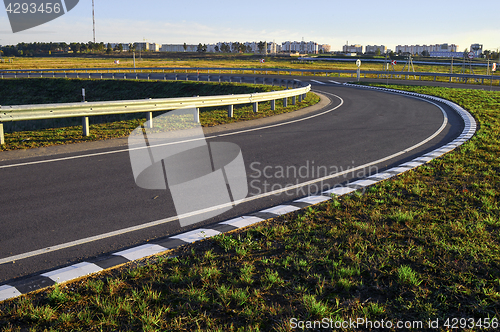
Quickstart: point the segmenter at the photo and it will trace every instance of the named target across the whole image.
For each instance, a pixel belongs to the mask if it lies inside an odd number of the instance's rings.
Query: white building
[[[312,41],[308,42],[300,41],[302,42],[293,41],[295,42],[287,41],[282,43],[282,52],[289,53],[294,53],[298,52],[300,54],[318,54],[319,50],[319,46],[318,43]]]
[[[385,54],[387,51],[387,47],[383,45],[367,45],[365,48],[365,53],[377,53],[377,50],[379,50],[381,54]]]
[[[156,43],[149,43],[149,50],[153,52],[159,52],[161,45]]]
[[[143,42],[137,42],[136,44],[135,42],[136,48],[136,50],[139,51],[145,51],[149,50],[149,43]]]
[[[197,45],[187,45],[187,43],[185,48],[184,49],[184,44],[163,44],[160,49],[161,52],[196,52],[197,50]]]
[[[354,44],[356,45],[344,45],[343,48],[343,53],[363,53],[363,46],[359,44]]]
[[[432,52],[457,52],[458,45],[454,44],[435,44],[433,45],[403,45],[405,46],[400,45],[396,46],[396,53],[407,54],[421,54],[424,52],[428,52],[429,54]]]
[[[267,44],[267,51],[270,55],[271,54],[281,53],[282,49],[282,46],[274,42],[271,42]]]
[[[470,49],[471,52],[475,52],[474,53],[476,57],[480,57],[482,53],[483,49],[483,45],[481,44],[471,44]]]

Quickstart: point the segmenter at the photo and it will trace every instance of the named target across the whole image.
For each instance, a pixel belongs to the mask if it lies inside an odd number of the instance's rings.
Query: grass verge
[[[240,94],[281,90],[285,88],[260,85],[225,83],[220,83],[169,81],[136,81],[57,79],[10,79],[0,81],[0,104],[7,105],[57,103],[80,102],[82,87],[86,89],[87,101],[126,100],[133,99],[185,97],[215,95]],[[90,117],[90,136],[86,137],[82,136],[81,118],[60,119],[14,122],[5,124],[5,144],[0,145],[0,151],[31,148],[123,137],[127,136],[138,126],[146,121],[144,113]],[[200,113],[200,119],[202,126],[210,126],[271,116],[292,111],[316,104],[319,100],[318,96],[309,92],[303,101],[284,108],[282,100],[277,100],[275,111],[271,110],[270,102],[259,103],[259,113],[253,113],[252,105],[236,105],[234,109],[234,118],[227,118],[227,108],[201,108]],[[155,117],[162,112],[154,112]]]
[[[355,193],[237,232],[218,236],[179,250],[173,259],[159,256],[85,279],[57,286],[41,292],[0,304],[0,325],[4,331],[17,331],[24,327],[39,330],[110,331],[264,331],[319,330],[320,324],[330,330],[377,330],[382,321],[387,331],[395,330],[398,323],[408,330],[460,331],[476,331],[487,326],[489,330],[497,330],[500,323],[500,226],[498,201],[500,190],[500,92],[412,86],[396,86],[396,88],[444,97],[461,105],[474,115],[480,126],[477,134],[460,148],[415,170],[368,188],[364,195]],[[364,325],[351,325],[359,320],[364,318]]]

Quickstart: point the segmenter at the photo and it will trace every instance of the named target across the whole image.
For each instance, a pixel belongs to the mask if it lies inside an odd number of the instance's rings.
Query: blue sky
[[[500,4],[499,0],[468,1],[428,0],[412,1],[377,1],[357,0],[353,1],[321,0],[298,1],[266,0],[231,1],[225,0],[185,0],[181,1],[159,0],[95,0],[96,42],[138,42],[144,40],[161,44],[183,44],[214,43],[220,41],[275,41],[280,43],[289,40],[312,40],[322,44],[330,44],[333,50],[340,50],[343,44],[384,45],[393,50],[396,45],[453,43],[458,44],[461,51],[474,43],[484,44],[484,49],[494,50],[500,49],[500,26],[498,19]],[[79,4],[71,11],[62,17],[32,29],[13,34],[5,10],[0,9],[0,45],[9,45],[21,42],[87,42],[92,40],[92,0],[80,0]]]

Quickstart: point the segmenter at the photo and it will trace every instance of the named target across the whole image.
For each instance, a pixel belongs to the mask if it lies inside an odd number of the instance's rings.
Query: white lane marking
[[[333,82],[331,83],[342,85],[342,83],[332,80],[329,80],[329,82]]]
[[[326,85],[327,83],[315,80],[309,80],[312,82],[318,83],[319,84]]]
[[[445,128],[448,122],[448,118],[446,113],[443,108],[435,103],[425,99],[411,96],[411,98],[421,99],[438,107],[442,112],[444,119],[440,128],[433,134],[423,141],[409,148],[391,155],[366,164],[324,177],[281,189],[245,198],[237,202],[233,202],[198,211],[193,212],[180,216],[175,216],[123,229],[94,236],[50,247],[0,259],[0,264],[35,256],[42,254],[51,252],[107,238],[163,224],[177,220],[180,217],[187,217],[231,206],[235,203],[239,204],[275,195],[319,182],[335,178],[382,162],[393,158],[417,148],[431,140],[441,133]],[[302,119],[302,120],[315,117],[332,111],[343,105],[343,99],[335,94],[322,91],[320,92],[340,99],[341,103],[335,107],[324,112]],[[288,122],[285,124],[301,121],[300,119]],[[245,130],[236,133],[251,131],[253,130]],[[274,127],[279,125],[271,125],[270,127]],[[336,189],[332,190],[332,193],[339,188]],[[220,135],[227,136],[230,134]]]

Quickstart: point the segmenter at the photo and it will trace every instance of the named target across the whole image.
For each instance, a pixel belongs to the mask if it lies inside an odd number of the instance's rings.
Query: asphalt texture
[[[289,77],[313,84],[313,91],[322,94],[322,103],[318,106],[277,117],[205,129],[208,142],[232,142],[241,148],[248,179],[249,197],[260,195],[366,164],[409,148],[431,136],[441,127],[444,119],[442,112],[437,106],[425,101],[394,94],[352,88],[329,82],[329,79],[313,78],[326,84],[315,83],[304,77]],[[0,152],[0,205],[0,259],[127,228],[175,216],[175,209],[169,190],[149,190],[138,188],[133,177],[125,139],[8,153]],[[181,232],[253,212],[343,184],[350,180],[364,177],[399,164],[445,144],[459,135],[463,127],[462,120],[446,106],[441,105],[448,117],[445,129],[431,141],[400,156],[355,172],[348,172],[339,177],[324,180],[307,186],[243,203],[227,212],[198,224],[182,228],[177,221],[166,222],[160,225],[118,235],[23,259],[0,264],[0,283],[72,264],[97,256],[124,249]],[[279,123],[283,125],[268,128],[264,127]]]

